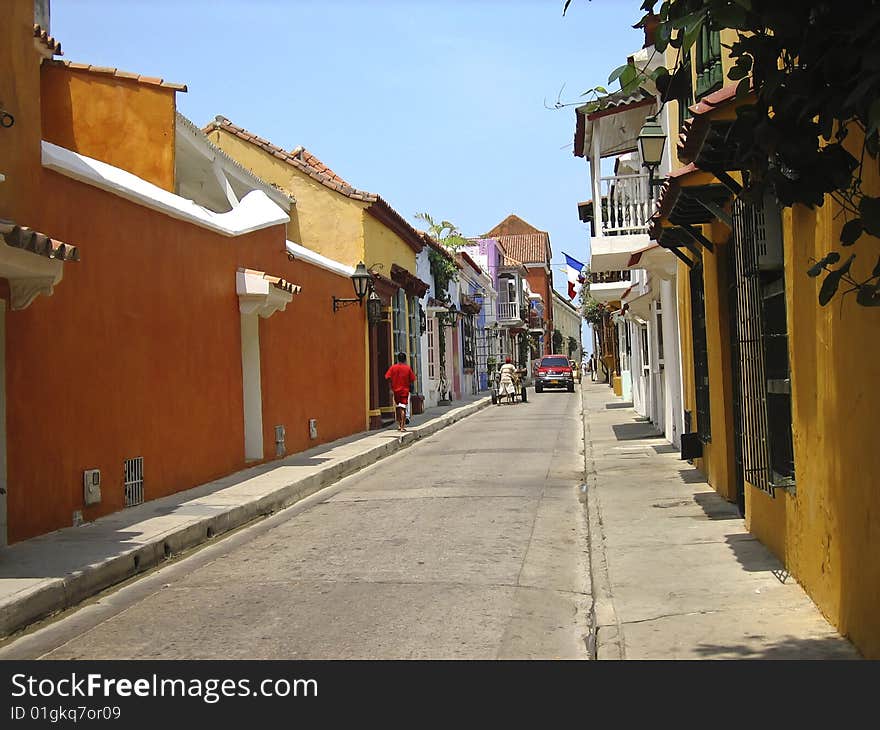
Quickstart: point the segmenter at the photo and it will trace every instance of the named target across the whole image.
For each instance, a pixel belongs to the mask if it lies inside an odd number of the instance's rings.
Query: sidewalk
[[[82,526],[67,528],[0,549],[0,639],[35,621],[75,605],[109,587],[156,566],[169,557],[292,504],[329,485],[476,412],[492,402],[486,394],[465,397],[449,406],[433,408],[412,419],[406,434],[399,434],[394,427],[350,436],[277,461],[269,462],[177,494],[121,511]]]
[[[736,507],[721,498],[663,437],[616,396],[607,385],[585,382],[582,389],[587,473],[587,500],[594,599],[594,649],[598,659],[858,659],[858,652],[833,629],[793,578],[787,575],[775,557],[747,531]]]

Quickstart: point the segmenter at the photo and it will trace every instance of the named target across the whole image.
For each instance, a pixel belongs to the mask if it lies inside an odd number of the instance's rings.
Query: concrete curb
[[[590,573],[592,590],[592,603],[589,616],[590,634],[588,640],[588,649],[591,659],[597,660],[602,659],[619,660],[625,658],[625,652],[622,631],[614,605],[613,596],[608,570],[601,507],[597,490],[596,475],[588,417],[584,411],[583,392],[581,388],[580,393],[583,430],[585,470],[584,475],[584,491],[582,500],[585,504],[587,527]]]
[[[451,425],[481,410],[492,402],[488,397],[451,411],[386,442],[326,466],[313,474],[281,487],[270,493],[148,538],[146,542],[129,551],[106,558],[62,577],[52,578],[0,600],[0,638],[5,638],[37,621],[73,607],[102,591],[157,566],[173,555],[192,548],[255,520],[286,508],[326,487]]]

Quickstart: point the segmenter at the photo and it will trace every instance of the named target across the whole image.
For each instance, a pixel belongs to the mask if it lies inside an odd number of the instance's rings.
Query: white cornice
[[[286,244],[287,251],[297,259],[301,260],[329,271],[344,277],[349,277],[354,274],[355,268],[351,267],[317,253],[305,247],[288,240]]]
[[[46,168],[167,215],[214,231],[224,236],[233,237],[289,222],[290,217],[261,190],[252,191],[242,198],[240,205],[225,213],[216,213],[200,206],[192,201],[165,190],[124,170],[77,153],[44,140],[42,144],[42,164]]]

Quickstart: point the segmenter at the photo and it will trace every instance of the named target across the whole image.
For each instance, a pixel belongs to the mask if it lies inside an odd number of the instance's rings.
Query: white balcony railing
[[[502,302],[497,304],[497,319],[500,321],[504,320],[508,321],[513,320],[518,320],[520,317],[519,304],[516,302]]]
[[[602,198],[602,234],[607,236],[646,233],[649,219],[652,213],[653,201],[647,174],[600,177],[600,187]]]

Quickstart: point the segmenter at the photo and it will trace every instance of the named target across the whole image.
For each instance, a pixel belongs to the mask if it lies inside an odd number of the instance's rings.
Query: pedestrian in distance
[[[406,363],[406,354],[401,352],[397,356],[397,362],[389,368],[385,375],[385,379],[389,384],[395,404],[395,416],[399,432],[406,431],[405,425],[407,420],[406,416],[411,385],[416,379],[415,373]]]
[[[511,357],[505,358],[505,364],[501,366],[500,370],[499,393],[499,399],[506,395],[508,399],[508,403],[514,403],[516,391],[515,384],[516,370],[515,366],[511,363]]]

